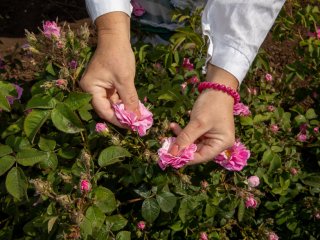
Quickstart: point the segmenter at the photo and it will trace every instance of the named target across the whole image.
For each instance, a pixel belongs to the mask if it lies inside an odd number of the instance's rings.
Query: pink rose
[[[319,132],[319,127],[314,127],[313,132],[314,130],[314,133],[318,134]]]
[[[158,150],[158,154],[159,158],[158,164],[162,170],[166,170],[166,167],[170,166],[176,169],[183,167],[187,163],[194,158],[194,153],[196,152],[197,148],[196,144],[192,144],[189,146],[183,149],[178,156],[174,156],[169,153],[168,152],[168,151],[177,138],[173,137],[170,137],[165,139],[163,143],[161,148]]]
[[[115,113],[116,116],[119,122],[125,126],[129,127],[132,131],[137,131],[140,136],[142,136],[146,135],[146,131],[152,126],[153,122],[153,116],[151,112],[140,102],[139,103],[139,110],[141,115],[139,119],[135,113],[125,110],[124,103],[114,104],[113,106]]]
[[[189,58],[184,58],[183,60],[182,67],[188,70],[189,71],[195,70],[194,69],[194,65],[191,63]]]
[[[200,235],[200,240],[208,240],[208,237],[206,232],[201,232]]]
[[[232,147],[224,151],[217,156],[214,160],[217,163],[228,170],[233,171],[240,171],[244,168],[243,167],[247,165],[247,160],[248,160],[250,156],[250,152],[240,141],[236,141]]]
[[[278,240],[279,238],[276,233],[272,232],[269,232],[268,235],[268,240]]]
[[[248,183],[249,187],[255,187],[259,186],[260,182],[260,180],[258,176],[250,176],[248,179]]]
[[[251,114],[251,113],[248,106],[247,106],[240,102],[241,103],[236,103],[233,108],[233,114],[237,116],[239,115],[242,116],[247,116]]]
[[[137,224],[137,228],[140,230],[144,230],[146,226],[145,222],[143,221],[139,221]]]
[[[66,88],[68,84],[67,80],[63,79],[59,79],[57,80],[56,81],[56,86],[60,88],[65,89]]]
[[[198,84],[200,81],[198,77],[196,76],[194,76],[189,79],[188,80],[189,83],[194,84]]]
[[[246,208],[256,208],[257,206],[257,202],[253,196],[251,195],[246,199],[245,204]]]
[[[273,112],[275,109],[276,108],[272,105],[269,105],[267,108],[267,109],[269,112]]]
[[[307,135],[302,133],[299,133],[297,136],[297,140],[300,142],[306,142],[307,140]]]
[[[43,31],[44,35],[48,38],[51,38],[53,35],[55,38],[59,38],[61,34],[60,32],[60,28],[61,27],[57,26],[57,23],[53,21],[45,21],[43,24]]]
[[[91,185],[89,181],[85,179],[82,179],[80,185],[82,193],[83,192],[87,192],[91,190]]]
[[[272,124],[270,125],[270,129],[273,133],[277,133],[279,130],[279,126],[276,124]]]
[[[131,0],[131,4],[133,8],[133,14],[137,17],[138,17],[142,16],[145,12],[145,10],[141,4],[136,0]]]
[[[273,78],[271,74],[267,73],[265,76],[265,80],[268,82],[272,82]]]
[[[295,168],[290,168],[290,173],[294,176],[298,174],[298,170]]]
[[[104,123],[96,123],[95,130],[96,132],[101,134],[105,136],[107,136],[109,132],[109,130],[106,124]]]

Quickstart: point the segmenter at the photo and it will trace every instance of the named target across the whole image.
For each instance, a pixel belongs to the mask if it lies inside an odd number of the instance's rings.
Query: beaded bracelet
[[[236,104],[240,102],[240,96],[238,92],[229,87],[222,84],[217,83],[213,82],[201,82],[198,86],[198,90],[200,93],[204,90],[209,88],[224,92],[231,96],[234,100],[234,104]]]

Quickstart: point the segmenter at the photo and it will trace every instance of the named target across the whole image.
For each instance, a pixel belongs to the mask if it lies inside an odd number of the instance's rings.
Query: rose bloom
[[[133,8],[133,13],[136,17],[140,17],[141,16],[145,13],[145,10],[140,3],[136,0],[131,0],[131,4]]]
[[[256,187],[260,184],[260,180],[258,176],[250,176],[248,179],[248,183],[249,187]]]
[[[268,82],[272,82],[273,78],[271,74],[267,73],[265,76],[265,80]]]
[[[167,152],[175,141],[177,139],[174,137],[170,137],[165,139],[163,143],[161,148],[158,151],[159,160],[158,163],[159,167],[163,170],[170,166],[176,169],[178,169],[182,167],[194,158],[194,153],[196,152],[197,148],[196,144],[192,144],[182,150],[181,151],[178,156],[174,156]]]
[[[91,186],[89,181],[85,179],[83,179],[82,181],[81,179],[80,188],[81,186],[81,191],[83,192],[87,192],[91,190]]]
[[[245,204],[246,208],[256,208],[257,206],[257,202],[253,196],[251,195],[246,199]]]
[[[270,125],[270,129],[273,133],[277,133],[279,130],[279,126],[276,124],[272,124]]]
[[[269,112],[273,112],[275,109],[276,108],[272,105],[269,105],[267,108],[267,109]]]
[[[214,160],[217,163],[228,170],[233,171],[240,171],[244,168],[243,167],[247,165],[247,160],[248,160],[250,156],[250,152],[240,141],[236,141],[232,147],[224,151],[217,156]]]
[[[290,172],[293,176],[298,174],[298,170],[295,168],[290,168]]]
[[[279,238],[276,233],[272,232],[269,232],[268,235],[268,240],[278,240]]]
[[[140,230],[144,230],[146,226],[145,222],[143,221],[139,221],[137,224],[137,228]]]
[[[60,32],[60,28],[61,27],[57,26],[57,23],[53,21],[45,21],[43,24],[43,32],[46,37],[49,38],[53,36],[57,38],[59,38],[61,34]]]
[[[141,114],[139,118],[134,112],[126,111],[123,103],[115,104],[113,106],[115,113],[116,116],[119,122],[123,125],[130,128],[131,130],[136,131],[138,132],[139,136],[143,136],[146,135],[146,131],[152,126],[153,122],[153,116],[151,112],[140,102],[139,103],[139,110]]]
[[[306,142],[307,140],[307,135],[302,133],[299,133],[297,136],[297,140],[300,142]]]
[[[194,84],[198,84],[200,81],[198,77],[196,76],[194,76],[189,79],[188,80],[189,83]]]
[[[208,237],[206,232],[201,232],[200,235],[200,240],[208,240]]]
[[[104,123],[96,123],[95,130],[97,133],[101,133],[101,134],[105,135],[109,133],[109,130],[106,124]]]
[[[233,110],[233,114],[237,116],[239,115],[242,116],[249,116],[251,113],[248,106],[247,106],[242,103],[238,103],[234,105]]]
[[[183,61],[182,67],[188,70],[189,71],[195,70],[194,69],[194,65],[191,63],[189,58],[184,58]]]
[[[317,133],[315,134],[319,133],[319,127],[314,127],[313,131],[314,129],[314,133]]]

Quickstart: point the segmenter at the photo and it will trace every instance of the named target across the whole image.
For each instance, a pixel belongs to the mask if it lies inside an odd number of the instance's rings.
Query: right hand
[[[118,126],[122,127],[115,115],[112,105],[116,103],[123,102],[126,109],[140,115],[139,110],[139,99],[134,85],[135,71],[135,58],[131,47],[129,34],[130,28],[130,19],[126,14],[117,12],[104,15],[98,18],[96,22],[98,30],[98,45],[96,50],[80,82],[80,87],[85,91],[92,94],[92,105],[98,115],[105,120]]]

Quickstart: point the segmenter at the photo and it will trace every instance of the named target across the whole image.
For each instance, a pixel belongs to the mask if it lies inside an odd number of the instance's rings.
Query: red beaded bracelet
[[[212,89],[218,90],[226,93],[232,97],[233,97],[234,101],[234,104],[236,104],[240,102],[240,96],[238,92],[229,87],[222,84],[217,83],[213,82],[201,82],[198,86],[198,90],[200,93],[204,90],[209,88]]]

